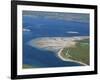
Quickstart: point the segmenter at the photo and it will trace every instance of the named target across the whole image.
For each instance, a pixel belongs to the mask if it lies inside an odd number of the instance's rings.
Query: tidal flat
[[[49,51],[54,51],[52,52],[57,53],[57,55],[61,60],[65,61],[69,61],[78,63],[84,65],[89,65],[89,37],[87,36],[79,36],[77,37],[44,37],[33,39],[32,40],[28,42],[28,46],[29,45],[33,47],[35,47],[39,49]]]

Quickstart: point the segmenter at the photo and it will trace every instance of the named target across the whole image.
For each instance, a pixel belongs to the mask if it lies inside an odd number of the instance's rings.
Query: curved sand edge
[[[61,56],[61,51],[66,47],[75,47],[76,41],[77,40],[81,40],[90,38],[87,36],[79,36],[77,37],[54,37],[50,38],[52,37],[47,37],[37,38],[32,40],[28,43],[30,46],[45,50],[53,51],[53,52],[57,53],[57,55],[61,60],[66,61],[75,62],[83,65],[87,65],[88,64],[82,63],[82,62],[70,59],[65,59],[65,58]]]
[[[61,53],[64,48],[60,49],[60,50],[57,54],[60,59],[64,61],[68,61],[77,63],[81,64],[85,66],[87,66],[87,64],[83,63],[82,62],[70,59],[66,59],[61,56]]]

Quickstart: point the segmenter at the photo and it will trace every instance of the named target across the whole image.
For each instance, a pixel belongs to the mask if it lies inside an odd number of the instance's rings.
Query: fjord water
[[[39,49],[28,45],[28,42],[33,39],[43,37],[64,37],[81,36],[89,36],[89,23],[85,22],[65,20],[55,19],[50,19],[44,18],[44,19],[40,17],[36,18],[28,16],[23,16],[23,29],[29,30],[27,31],[23,31],[23,64],[31,65],[32,66],[38,68],[53,67],[57,67],[74,66],[81,66],[80,64],[73,62],[66,61],[62,61],[57,55],[58,54],[50,51],[41,50]],[[78,32],[78,34],[72,34],[66,33],[69,31]]]

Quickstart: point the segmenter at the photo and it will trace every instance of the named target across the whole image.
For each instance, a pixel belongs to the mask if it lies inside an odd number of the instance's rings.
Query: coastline
[[[60,59],[64,61],[68,61],[78,63],[82,65],[86,66],[88,65],[80,61],[69,59],[71,58],[65,59],[61,54],[61,53],[65,47],[67,48],[71,47],[75,47],[75,46],[77,42],[76,41],[84,40],[85,39],[89,39],[89,36],[76,36],[74,37],[51,37],[53,38],[49,37],[42,37],[34,39],[28,42],[28,46],[29,45],[33,47],[35,47],[39,49],[47,50],[52,51],[56,53],[57,53],[57,55]]]
[[[60,59],[64,61],[68,61],[78,63],[84,66],[87,66],[87,64],[83,63],[82,62],[70,59],[66,59],[61,56],[61,53],[64,48],[62,48],[62,50],[61,48],[57,54]]]

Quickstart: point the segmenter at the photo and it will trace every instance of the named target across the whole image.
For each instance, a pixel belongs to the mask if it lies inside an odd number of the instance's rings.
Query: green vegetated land
[[[23,69],[27,69],[34,68],[40,68],[42,66],[38,66],[34,65],[35,66],[27,64],[23,64]]]
[[[25,64],[23,64],[23,68],[32,68],[32,66]]]
[[[62,57],[66,59],[69,59],[81,62],[86,64],[89,65],[89,39],[83,39],[85,40],[75,41],[77,42],[75,46],[76,47],[64,48],[61,54]]]

